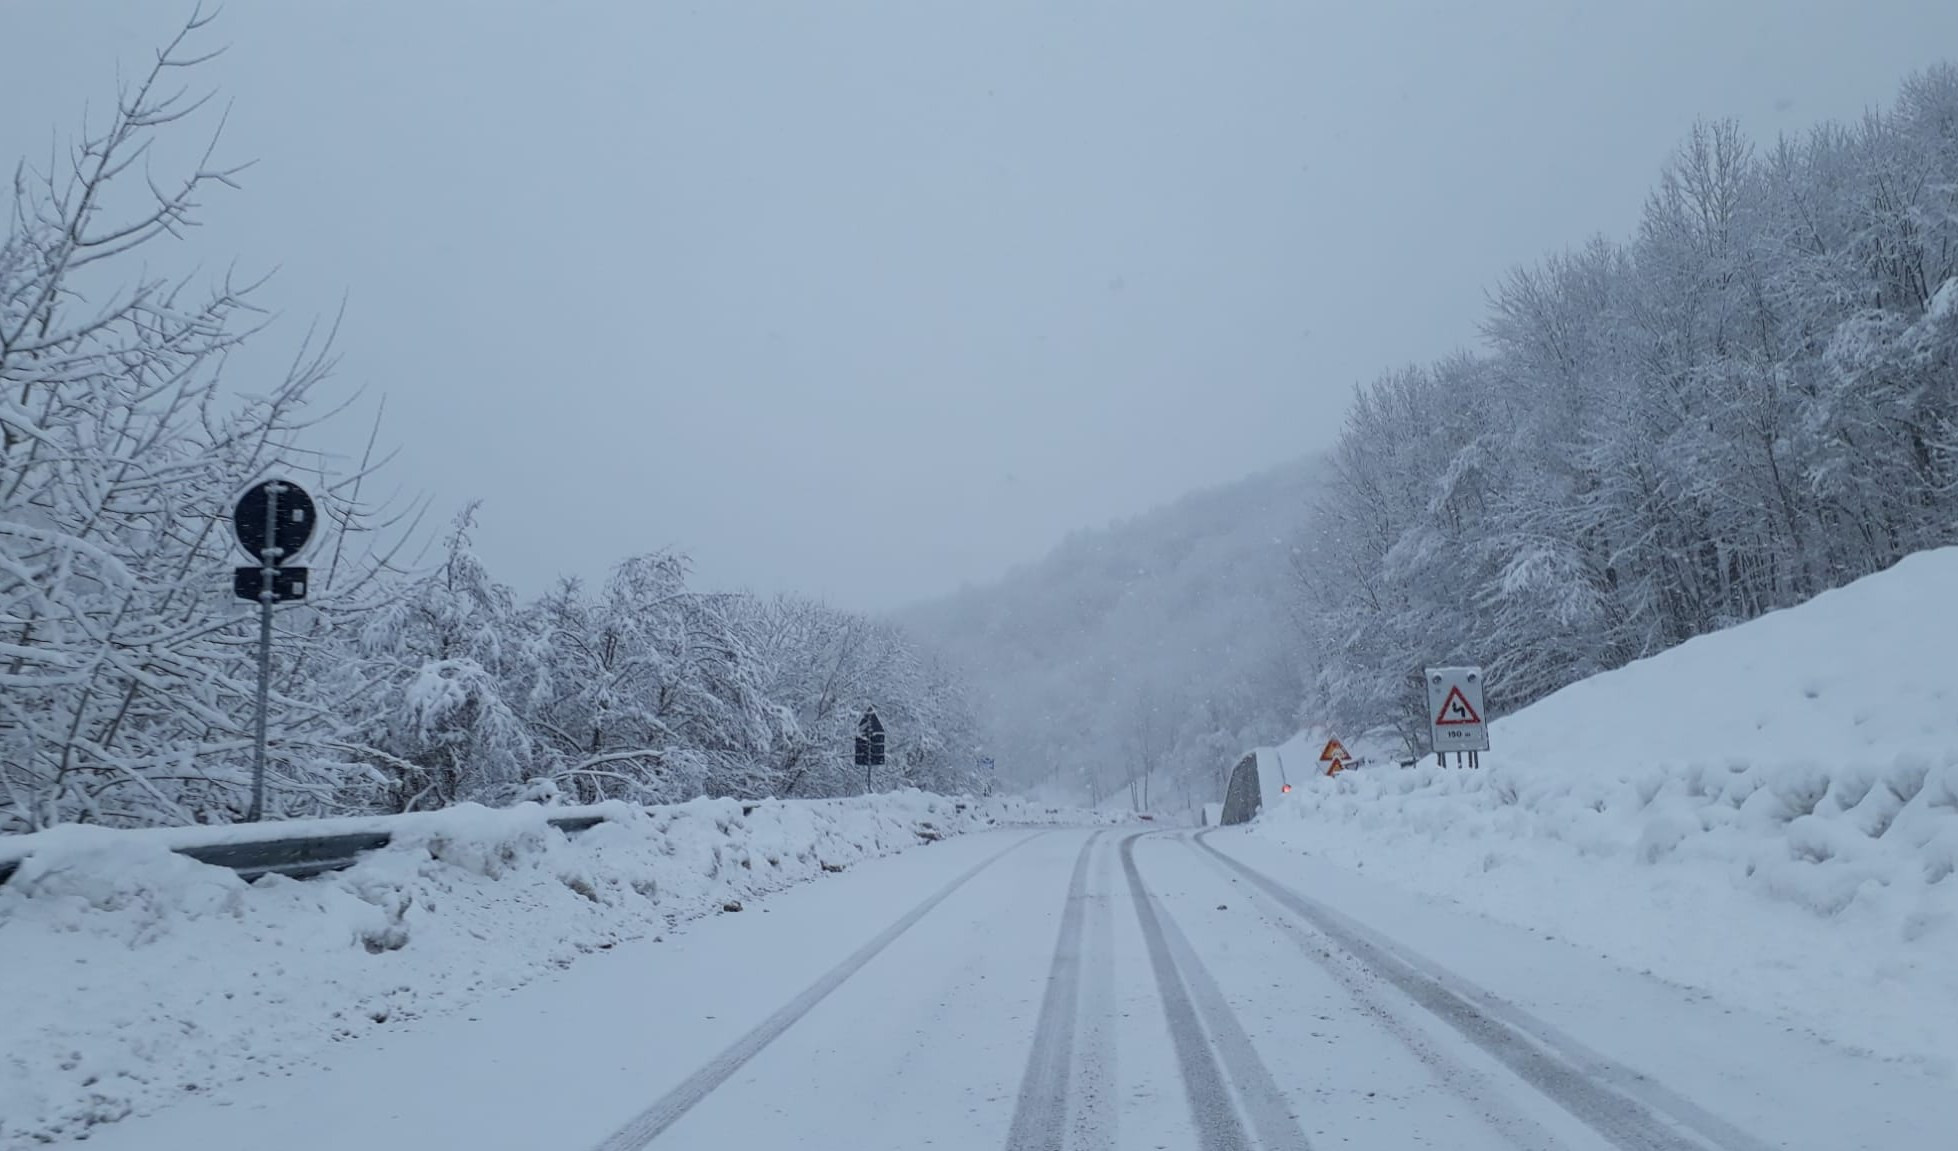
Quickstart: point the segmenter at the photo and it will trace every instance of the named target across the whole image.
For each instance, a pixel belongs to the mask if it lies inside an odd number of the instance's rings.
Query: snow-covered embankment
[[[548,826],[549,808],[460,808],[396,822],[395,842],[345,871],[301,882],[271,875],[247,885],[231,872],[171,853],[169,834],[65,828],[32,837],[35,849],[0,893],[0,975],[9,991],[0,1019],[0,1149],[70,1135],[235,1078],[300,1065],[326,1045],[423,1015],[456,1011],[597,951],[863,860],[983,827],[1094,817],[1033,807],[1012,799],[958,800],[914,792],[855,799],[758,803],[709,800],[662,808],[607,807],[608,821],[571,838]]]
[[[1259,833],[1390,883],[1447,898],[1492,917],[1543,931],[1636,967],[1874,1051],[1958,1071],[1958,758],[1958,616],[1947,603],[1958,587],[1958,548],[1916,555],[1883,574],[1571,687],[1495,724],[1483,770],[1368,768],[1297,788],[1260,821]],[[1285,754],[1310,759],[1317,747],[1304,735]]]

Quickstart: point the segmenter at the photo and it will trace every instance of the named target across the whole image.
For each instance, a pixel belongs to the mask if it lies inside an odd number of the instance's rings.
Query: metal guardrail
[[[248,881],[272,873],[294,878],[305,878],[351,867],[361,854],[389,846],[394,833],[381,830],[296,838],[278,835],[280,823],[263,824],[272,839],[174,847],[173,852],[211,865],[229,868]],[[605,821],[604,815],[581,814],[548,819],[550,825],[569,835],[577,834]],[[0,885],[6,884],[22,860],[0,859]],[[753,813],[753,804],[743,804],[743,815]]]

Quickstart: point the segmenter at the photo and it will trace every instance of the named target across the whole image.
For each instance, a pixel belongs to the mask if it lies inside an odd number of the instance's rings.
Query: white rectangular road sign
[[[1490,747],[1484,704],[1482,668],[1477,667],[1426,668],[1424,672],[1433,750],[1438,753],[1488,751]]]

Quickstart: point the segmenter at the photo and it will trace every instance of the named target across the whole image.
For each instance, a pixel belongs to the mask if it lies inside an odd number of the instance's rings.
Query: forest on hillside
[[[566,581],[528,603],[497,582],[470,549],[471,507],[424,549],[416,511],[378,500],[382,461],[328,459],[308,445],[346,400],[331,395],[331,340],[307,340],[273,388],[244,394],[224,374],[229,353],[268,338],[257,283],[154,275],[197,222],[199,207],[233,183],[238,170],[207,152],[173,175],[162,170],[151,145],[213,129],[218,118],[182,80],[200,61],[201,16],[120,94],[111,114],[41,170],[22,167],[0,255],[0,834],[78,822],[118,826],[235,821],[249,812],[258,655],[257,606],[233,598],[232,504],[246,487],[271,474],[311,490],[323,525],[308,554],[309,596],[275,613],[267,813],[276,817],[424,810],[464,801],[672,801],[702,796],[824,796],[911,785],[951,792],[972,787],[976,729],[963,686],[896,626],[806,600],[693,590],[685,556],[666,551],[624,558],[600,587]],[[851,761],[858,716],[874,704],[888,729],[890,760],[871,781]]]
[[[1320,655],[1310,687],[1313,709],[1352,729],[1392,723],[1416,749],[1426,742],[1419,668],[1457,662],[1486,664],[1492,711],[1511,711],[1573,682],[1884,569],[1909,553],[1958,540],[1958,69],[1944,65],[1907,79],[1892,107],[1795,137],[1757,143],[1730,120],[1696,124],[1663,170],[1629,239],[1595,239],[1511,272],[1492,289],[1482,349],[1389,373],[1356,391],[1329,485],[1312,510],[1297,583],[1302,641]]]
[[[1568,684],[1881,570],[1912,552],[1958,540],[1958,69],[1943,66],[1906,80],[1892,108],[1764,145],[1727,120],[1693,125],[1663,170],[1629,239],[1595,238],[1512,271],[1491,289],[1482,345],[1431,364],[1402,367],[1356,389],[1345,428],[1326,456],[1213,493],[1104,531],[1080,533],[1040,565],[907,616],[975,682],[989,742],[1007,748],[1024,782],[1050,780],[1086,797],[1176,809],[1216,795],[1218,773],[1243,749],[1312,725],[1351,735],[1393,729],[1411,755],[1428,749],[1422,666],[1485,664],[1492,712],[1511,712]]]

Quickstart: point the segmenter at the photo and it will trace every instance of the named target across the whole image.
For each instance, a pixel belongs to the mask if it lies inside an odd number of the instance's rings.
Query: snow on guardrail
[[[415,834],[453,822],[452,810],[377,816],[132,829],[107,829],[81,825],[65,825],[42,832],[0,838],[0,885],[35,851],[67,852],[79,845],[123,843],[171,851],[202,862],[229,868],[248,880],[271,872],[300,878],[350,866],[358,854],[385,847],[395,834]],[[636,808],[620,803],[547,808],[548,822],[562,832],[575,833]]]

